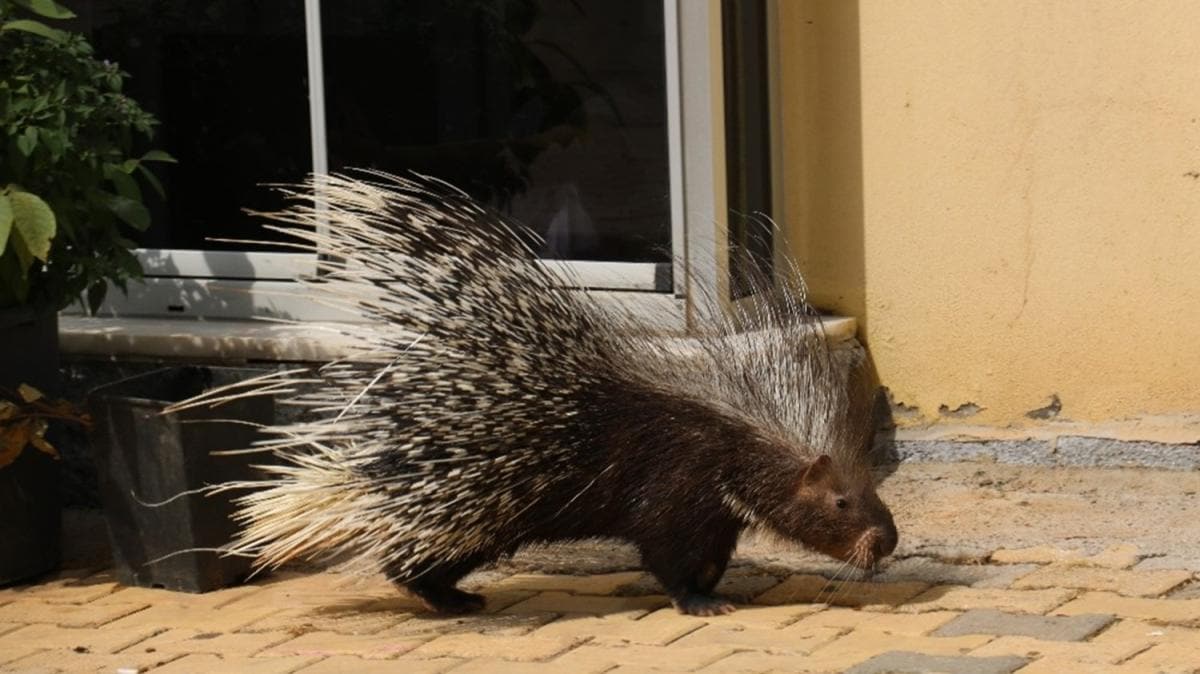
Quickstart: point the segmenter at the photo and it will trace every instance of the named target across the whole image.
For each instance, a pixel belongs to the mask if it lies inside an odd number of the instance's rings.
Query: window
[[[131,284],[129,298],[113,292],[106,311],[115,315],[270,316],[323,319],[339,317],[286,294],[291,277],[312,270],[313,257],[291,252],[242,209],[274,209],[276,197],[261,183],[292,182],[311,172],[366,166],[394,172],[413,170],[443,178],[523,222],[542,236],[537,251],[549,264],[568,267],[588,287],[676,297],[685,294],[687,273],[713,278],[722,231],[725,187],[717,161],[763,150],[741,136],[727,148],[711,101],[734,90],[720,82],[721,68],[741,68],[735,82],[748,83],[757,64],[738,50],[736,61],[713,62],[710,41],[720,20],[704,2],[630,0],[366,0],[350,3],[313,0],[91,0],[79,13],[101,56],[117,61],[132,75],[129,92],[163,121],[156,143],[181,160],[164,176],[169,200],[153,207],[154,225],[139,241],[147,284]],[[738,107],[725,109],[730,118],[766,102],[736,87]],[[730,208],[742,208],[760,197],[732,184]],[[764,178],[751,171],[737,174],[739,187]]]

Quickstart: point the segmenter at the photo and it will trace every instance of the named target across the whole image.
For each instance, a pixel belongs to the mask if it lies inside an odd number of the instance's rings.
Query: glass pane
[[[165,204],[150,194],[154,225],[136,240],[144,247],[186,249],[242,249],[263,247],[206,241],[208,237],[276,240],[282,238],[260,228],[261,221],[244,214],[242,209],[272,210],[280,201],[262,183],[295,182],[311,171],[303,0],[96,0],[80,4],[80,28],[89,34],[99,57],[118,62],[131,76],[125,91],[162,122],[152,146],[166,150],[179,160],[179,165],[158,165],[168,197]]]
[[[663,3],[647,0],[363,0],[321,3],[330,167],[371,167],[398,173],[410,170],[439,177],[483,199],[535,229],[545,240],[536,246],[541,256],[554,258],[637,261],[668,261],[670,240]]]
[[[722,6],[727,173],[731,285],[731,297],[740,298],[759,290],[772,279],[774,231],[768,222],[759,215],[772,213],[770,111],[765,0],[723,0]]]

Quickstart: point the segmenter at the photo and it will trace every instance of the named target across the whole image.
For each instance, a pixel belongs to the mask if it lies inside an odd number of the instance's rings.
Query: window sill
[[[106,360],[157,359],[200,361],[282,361],[323,362],[347,356],[348,338],[317,325],[298,325],[249,320],[205,320],[125,317],[115,318],[62,315],[59,319],[60,352],[69,357]],[[823,318],[827,338],[834,344],[854,338],[857,326],[855,319],[843,317]]]

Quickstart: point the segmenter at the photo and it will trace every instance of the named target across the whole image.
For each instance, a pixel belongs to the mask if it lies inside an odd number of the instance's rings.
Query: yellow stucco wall
[[[883,384],[910,410],[898,417],[904,424],[968,424],[996,428],[1048,425],[1025,416],[1057,395],[1062,409],[1054,423],[1119,424],[1125,436],[1188,439],[1200,439],[1200,3],[1189,0],[1093,1],[990,0],[779,0],[783,215],[791,246],[807,272],[816,303],[856,316]]]

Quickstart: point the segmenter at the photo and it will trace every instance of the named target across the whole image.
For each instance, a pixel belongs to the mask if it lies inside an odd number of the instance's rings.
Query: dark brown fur
[[[843,477],[827,455],[804,463],[795,451],[758,436],[752,429],[705,406],[615,382],[606,390],[591,390],[579,409],[594,411],[592,417],[581,419],[578,427],[588,433],[580,459],[578,470],[564,477],[518,519],[501,544],[465,559],[425,561],[416,576],[391,575],[393,580],[421,598],[433,610],[455,613],[483,608],[483,597],[460,591],[453,586],[473,569],[515,552],[522,545],[603,537],[628,541],[639,549],[645,568],[657,578],[680,612],[697,615],[729,613],[734,606],[712,594],[728,563],[740,534],[752,522],[729,507],[727,493],[762,516],[761,524],[781,536],[842,560],[867,568],[893,550],[898,536],[890,513],[877,496],[869,480]]]

